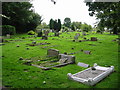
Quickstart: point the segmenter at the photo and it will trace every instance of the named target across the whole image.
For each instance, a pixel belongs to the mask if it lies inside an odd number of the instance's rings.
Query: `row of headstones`
[[[48,56],[53,57],[58,57],[60,63],[75,63],[75,56],[73,55],[71,55],[59,54],[59,50],[53,49],[48,49],[47,54]],[[76,65],[83,67],[89,67],[91,65],[80,62],[77,62],[79,63]],[[87,53],[88,53],[88,52],[87,51]]]
[[[48,49],[47,54],[48,56],[53,57],[58,57],[60,63],[75,63],[75,56],[73,55],[69,55],[61,54],[60,55],[59,50],[53,49]]]

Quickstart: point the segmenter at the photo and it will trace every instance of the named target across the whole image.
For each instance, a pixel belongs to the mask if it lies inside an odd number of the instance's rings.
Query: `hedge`
[[[16,34],[16,30],[14,26],[8,25],[2,25],[1,27],[0,25],[0,29],[2,26],[2,35],[4,35],[8,34],[12,35]]]

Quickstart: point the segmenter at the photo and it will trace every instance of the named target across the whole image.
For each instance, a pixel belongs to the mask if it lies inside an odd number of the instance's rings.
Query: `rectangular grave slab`
[[[79,82],[80,82],[84,84],[92,86],[96,84],[111,73],[112,72],[114,71],[114,66],[108,67],[104,67],[96,65],[96,66],[93,67],[97,70],[92,70],[91,67],[80,72],[73,74],[69,73],[66,75],[70,78],[69,79]]]
[[[59,55],[59,50],[54,49],[50,49],[47,51],[47,55],[51,57],[51,56],[55,57]]]
[[[88,66],[89,68],[89,64],[85,64],[85,63],[78,62],[78,64],[76,65],[87,68]]]

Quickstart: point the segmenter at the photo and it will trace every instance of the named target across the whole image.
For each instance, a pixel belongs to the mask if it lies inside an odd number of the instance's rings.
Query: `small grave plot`
[[[84,84],[92,86],[96,84],[111,73],[112,72],[114,71],[114,66],[106,67],[99,66],[96,64],[94,64],[94,66],[82,71],[75,74],[68,73],[67,76],[68,74],[69,79],[80,82]]]

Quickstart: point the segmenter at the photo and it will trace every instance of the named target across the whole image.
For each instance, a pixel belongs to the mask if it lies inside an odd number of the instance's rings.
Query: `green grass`
[[[7,87],[18,88],[117,88],[119,83],[118,76],[120,72],[118,70],[118,46],[117,42],[113,41],[112,40],[119,37],[117,35],[99,34],[90,34],[84,37],[90,39],[90,37],[97,37],[99,41],[72,42],[74,41],[72,41],[76,32],[69,32],[70,34],[64,33],[60,35],[60,37],[49,37],[48,40],[41,40],[40,41],[41,37],[33,38],[26,38],[30,36],[26,34],[20,34],[13,36],[12,35],[12,39],[5,39],[8,40],[13,40],[13,41],[7,42],[5,44],[7,45],[0,46],[2,50],[2,55],[4,56],[2,59],[2,82],[3,86]],[[62,53],[66,52],[69,53],[76,52],[82,49],[84,50],[88,50],[92,52],[91,55],[84,54],[83,52],[79,52],[75,54],[76,58],[76,64],[73,64],[62,67],[56,68],[51,69],[53,70],[49,70],[45,71],[39,68],[22,64],[20,60],[19,62],[19,57],[27,58],[44,57],[47,55],[47,50],[51,48],[57,49]],[[83,70],[87,68],[85,68],[75,65],[79,62],[82,62],[88,64],[91,66],[95,63],[102,66],[108,65],[109,66],[115,66],[115,71],[117,71],[111,74],[111,75],[107,77],[95,86],[89,86],[73,81],[68,79],[67,74],[67,73],[71,73],[73,74]],[[29,46],[25,44],[32,43],[31,39],[32,40],[34,40],[38,43],[43,43],[47,42],[52,44],[47,45]],[[93,44],[97,46],[91,46],[87,44]],[[43,48],[41,48],[46,46],[50,46],[52,47]],[[25,39],[21,39],[20,37],[26,37]],[[26,49],[27,47],[31,48],[27,51]],[[14,41],[14,40],[19,40],[20,39],[23,41]],[[46,81],[46,84],[43,84],[43,81]],[[16,47],[19,43],[20,47]],[[79,38],[80,41],[83,38]],[[63,36],[64,36],[64,38],[60,38]],[[69,38],[70,36],[71,35],[71,38]],[[55,38],[54,39],[54,40],[51,39]],[[103,42],[101,43],[98,42]],[[75,48],[73,49],[70,48]]]

